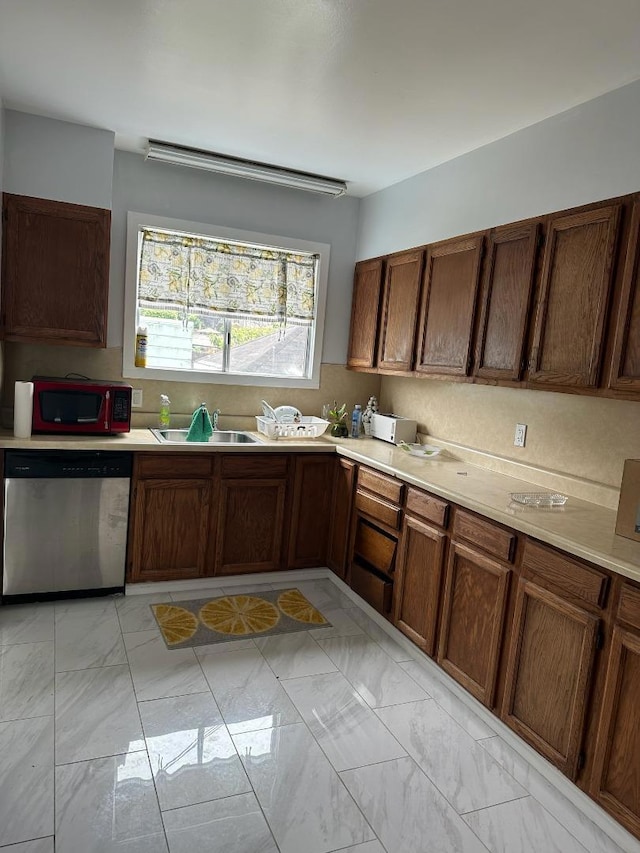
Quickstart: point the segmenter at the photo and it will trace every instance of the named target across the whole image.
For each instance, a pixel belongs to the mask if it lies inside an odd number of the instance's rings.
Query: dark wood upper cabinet
[[[617,391],[640,392],[640,199],[636,199],[632,210],[629,243],[623,278],[622,290],[615,331],[609,387]]]
[[[430,246],[427,251],[420,314],[416,371],[429,374],[464,375],[469,374],[474,319],[484,238],[481,234],[462,239],[450,240]]]
[[[480,303],[480,314],[475,357],[474,375],[489,379],[520,380],[526,365],[525,357],[531,300],[535,276],[540,229],[539,221],[526,224],[493,229],[488,236]]]
[[[107,310],[109,277],[110,211],[98,208],[9,194],[3,195],[2,326],[6,340],[66,344],[102,347],[106,346]]]
[[[369,368],[375,366],[377,335],[382,287],[383,263],[381,259],[369,261],[363,261],[356,264],[354,277],[349,345],[347,360],[347,366]]]
[[[529,381],[545,386],[596,387],[599,379],[608,308],[614,270],[621,205],[613,204],[568,215],[552,216],[549,221],[535,322],[532,351],[529,366]]]
[[[411,371],[413,362],[415,333],[424,253],[420,250],[393,256],[387,260],[383,295],[378,352],[378,367],[386,370]]]

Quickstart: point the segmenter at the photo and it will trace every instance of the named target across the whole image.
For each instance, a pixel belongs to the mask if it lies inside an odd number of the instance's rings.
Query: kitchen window
[[[296,387],[318,387],[329,256],[328,245],[220,227],[130,213],[128,222],[123,373],[124,377]],[[135,340],[138,327],[146,328],[147,342],[146,366],[135,366]]]

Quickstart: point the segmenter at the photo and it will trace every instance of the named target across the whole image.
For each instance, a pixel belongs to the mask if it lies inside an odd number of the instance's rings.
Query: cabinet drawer
[[[514,533],[490,522],[476,517],[457,508],[454,519],[453,532],[455,538],[465,540],[503,561],[512,562],[514,558],[517,538]]]
[[[625,583],[622,587],[618,609],[618,619],[627,623],[637,629],[640,629],[640,589],[629,584]]]
[[[379,612],[385,615],[391,611],[392,592],[393,585],[391,581],[386,581],[355,563],[351,567],[351,588],[366,601]]]
[[[263,478],[286,477],[288,469],[288,457],[281,455],[258,455],[252,454],[242,454],[226,455],[222,456],[221,477],[234,479],[246,477],[255,478],[253,477]]]
[[[601,608],[605,605],[609,579],[607,575],[574,560],[562,553],[527,540],[524,552],[523,568],[562,589],[581,600]]]
[[[400,528],[401,510],[372,495],[357,489],[356,494],[355,505],[357,509],[368,515],[397,530]]]
[[[210,476],[212,472],[213,458],[212,454],[197,454],[191,453],[171,454],[158,452],[147,454],[136,454],[136,473],[139,478],[204,477]]]
[[[360,467],[358,474],[358,486],[366,489],[381,497],[386,499],[394,503],[400,504],[404,487],[403,484],[392,478],[379,473],[370,469]]]
[[[413,488],[408,488],[407,492],[406,507],[406,511],[411,514],[425,520],[430,521],[442,527],[446,527],[448,522],[449,506],[446,502],[427,493]]]
[[[395,559],[397,543],[397,539],[391,537],[362,518],[358,518],[354,546],[354,559],[359,558],[385,574],[391,575],[395,569]]]

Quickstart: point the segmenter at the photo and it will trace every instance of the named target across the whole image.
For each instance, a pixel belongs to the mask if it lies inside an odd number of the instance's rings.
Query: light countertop
[[[186,452],[262,453],[267,452],[337,452],[344,457],[366,464],[581,558],[640,582],[640,543],[615,535],[616,511],[571,496],[564,507],[529,507],[513,503],[510,493],[541,491],[540,487],[529,482],[455,459],[444,451],[435,459],[413,457],[391,445],[371,438],[362,438],[358,440],[323,438],[304,440],[268,439],[260,435],[260,443],[245,445],[160,444],[148,429],[133,429],[129,434],[109,437],[90,437],[45,435],[18,440],[8,431],[0,431],[0,449],[32,449],[119,450],[181,453]]]

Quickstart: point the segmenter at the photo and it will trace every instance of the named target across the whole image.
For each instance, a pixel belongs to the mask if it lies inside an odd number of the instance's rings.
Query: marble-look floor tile
[[[335,771],[314,740],[304,724],[299,724],[253,732],[235,736],[234,741],[258,799],[281,853],[325,853],[373,839],[374,835]]]
[[[598,827],[550,782],[498,736],[477,741],[510,774],[591,853],[622,853],[621,848]],[[640,852],[640,842],[637,848]]]
[[[51,837],[37,839],[13,845],[5,849],[5,853],[54,853],[54,836],[49,836]]]
[[[114,601],[110,598],[98,599],[58,602],[55,607],[56,672],[123,664],[128,663]]]
[[[13,605],[2,606],[0,613],[0,645],[54,641],[54,617],[55,609],[53,603],[35,603],[37,604]]]
[[[164,812],[163,818],[169,845],[170,853],[239,853],[278,853],[276,846],[259,804],[252,792],[220,800]]]
[[[0,775],[0,846],[52,835],[54,828],[54,730],[53,717],[40,717],[31,719],[0,723],[0,753],[2,760]]]
[[[323,609],[323,615],[331,624],[331,626],[309,630],[309,634],[316,640],[347,636],[361,635],[364,633],[361,627],[356,623],[352,617],[353,610],[347,609],[330,607]]]
[[[381,627],[363,611],[356,607],[351,609],[349,612],[352,618],[361,629],[372,639],[394,660],[398,662],[413,660],[413,654],[404,648],[397,642]]]
[[[142,853],[168,853],[151,771],[146,752],[136,752],[126,755],[91,760],[56,767],[56,853]]]
[[[151,605],[171,601],[168,593],[153,593],[151,594],[139,595],[135,594],[124,597],[116,601],[116,609],[122,633],[129,633],[146,630],[159,630]]]
[[[412,678],[371,639],[365,635],[317,641],[341,671],[371,707],[379,707],[428,698],[425,693]]]
[[[124,638],[137,700],[142,701],[207,691],[208,687],[197,659],[192,648],[175,649],[169,650],[157,631],[143,631],[125,634]]]
[[[464,815],[464,820],[492,853],[572,853],[585,853],[585,848],[552,816],[532,797],[522,799],[483,809]]]
[[[336,671],[337,667],[319,646],[316,641],[305,632],[299,632],[259,638],[255,640],[256,645],[277,677],[282,679],[289,678],[294,678]]]
[[[323,751],[335,769],[339,771],[405,756],[405,751],[342,674],[338,672],[284,681],[282,685],[296,706]]]
[[[222,654],[222,653],[239,651],[247,649],[256,649],[256,645],[252,639],[238,639],[234,640],[224,641],[194,647],[194,650],[199,660],[208,655]]]
[[[366,843],[340,849],[337,853],[385,853],[384,849],[378,840],[374,840]]]
[[[445,685],[442,680],[448,677],[443,673],[441,678],[432,674],[428,668],[429,664],[417,662],[407,662],[399,664],[424,690],[427,695],[435,699],[438,705],[444,710],[476,740],[489,737],[495,734],[494,730],[466,704],[455,696]],[[469,696],[469,702],[476,701]]]
[[[225,595],[250,595],[264,591],[271,591],[274,587],[269,583],[253,583],[249,585],[245,585],[238,583],[234,583],[230,580],[229,584],[225,584],[220,594]]]
[[[248,792],[251,788],[233,743],[211,693],[207,692],[140,703],[139,707],[160,806],[163,811]]]
[[[395,853],[415,853],[425,851],[441,853],[487,853],[486,848],[472,833],[461,818],[414,762],[409,757],[342,772],[341,777],[387,851]]]
[[[301,718],[286,693],[255,645],[251,648],[221,654],[204,654],[199,659],[210,687],[229,731],[234,734],[279,726],[299,722]]]
[[[53,714],[54,666],[54,644],[50,641],[0,646],[0,721],[19,719]]]
[[[145,748],[135,696],[128,666],[123,665],[57,673],[56,680],[55,713],[56,735],[56,764],[62,764],[142,750]]]
[[[383,722],[459,814],[527,796],[527,792],[463,729],[432,699],[379,709],[376,713]]]
[[[169,599],[175,602],[191,600],[208,599],[219,597],[225,594],[221,587],[212,587],[202,589],[177,591],[172,593],[163,600],[168,601]]]

